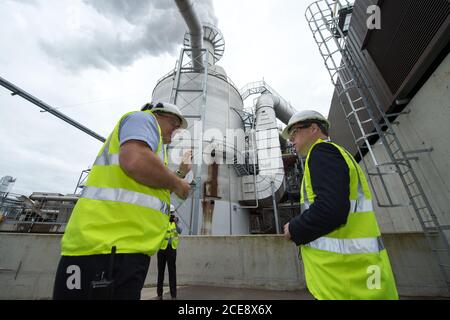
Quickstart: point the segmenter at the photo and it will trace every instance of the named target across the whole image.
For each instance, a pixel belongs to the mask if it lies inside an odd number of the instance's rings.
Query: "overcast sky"
[[[105,137],[106,138],[122,114],[137,109],[150,99],[157,80],[174,68],[186,27],[173,1],[164,0],[0,0],[0,76],[11,82]],[[196,7],[202,20],[216,24],[224,35],[226,46],[224,56],[218,64],[224,67],[229,77],[240,88],[248,83],[264,79],[298,110],[314,108],[328,115],[333,89],[315,43],[304,18],[306,7],[313,0],[216,0],[196,0]],[[101,146],[100,142],[17,96],[12,98],[9,91],[0,86],[0,176],[11,175],[17,179],[13,192],[29,195],[32,191],[70,193],[74,191],[80,172],[91,165]]]

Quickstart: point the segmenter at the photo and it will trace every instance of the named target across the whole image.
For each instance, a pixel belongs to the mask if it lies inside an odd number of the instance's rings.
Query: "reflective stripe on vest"
[[[367,212],[371,212],[373,211],[373,207],[372,200],[370,199],[365,199],[364,194],[359,194],[358,199],[359,200],[350,200],[350,205],[351,205],[350,209],[350,213],[358,212],[361,213]]]
[[[375,253],[379,252],[385,248],[384,247],[381,237],[373,238],[344,239],[331,238],[327,237],[321,237],[305,245],[306,246],[316,249],[326,251],[342,254],[352,254]]]
[[[170,241],[170,245],[174,250],[177,248],[179,240],[179,235],[176,229],[176,224],[173,222],[171,222],[166,232],[166,235],[161,245],[160,250],[166,250]]]
[[[110,141],[109,139],[108,141],[104,148],[102,152],[96,159],[94,163],[94,165],[98,166],[119,165],[120,165],[119,160],[119,154],[110,154],[108,153],[109,149]],[[158,154],[158,156],[163,163],[165,163],[165,145],[161,145],[162,149]]]
[[[350,200],[350,209],[349,213],[353,213],[357,212],[361,213],[368,212],[372,212],[373,210],[373,204],[371,199],[366,199],[364,194],[361,188],[361,185],[359,181],[358,186],[358,199],[356,200]],[[309,201],[308,201],[305,183],[303,180],[303,192],[304,202],[301,206],[301,211],[303,212],[305,210],[309,209],[310,205]]]
[[[339,151],[343,157],[349,169],[349,213],[346,223],[329,233],[307,244],[299,246],[304,266],[305,279],[309,290],[316,299],[347,299],[399,299],[394,278],[387,253],[382,242],[378,225],[373,208],[370,189],[364,174],[359,166],[353,158],[344,148],[332,143]],[[303,209],[310,208],[317,196],[314,192],[308,163],[311,152],[316,144],[326,142],[319,139],[310,149],[307,158],[304,177],[301,185],[300,200]],[[373,267],[377,270],[377,280],[379,284],[375,289],[370,282],[374,277],[371,271]]]
[[[157,210],[163,213],[168,215],[170,211],[168,204],[161,200],[155,197],[148,195],[144,194],[123,189],[109,188],[102,188],[90,187],[88,186],[83,189],[81,196],[82,198],[86,198],[94,200],[110,201],[121,202],[145,207]]]
[[[119,154],[115,154],[105,155],[102,153],[103,154],[99,156],[94,163],[94,165],[100,166],[115,165],[119,165]]]
[[[384,249],[381,238],[380,237],[368,238],[342,239],[327,237],[321,237],[305,245],[312,248],[320,250],[343,254],[350,254],[373,253],[378,252]],[[350,207],[349,214],[355,213],[362,214],[366,212],[373,213],[373,207],[372,200],[366,198],[362,188],[362,178],[358,175],[358,195],[357,200],[350,200]],[[307,210],[311,205],[308,198],[305,179],[302,180],[303,198],[304,202],[301,206],[301,210]],[[357,172],[357,164],[352,161]]]
[[[170,203],[170,190],[161,188],[154,188],[140,183],[128,175],[121,167],[119,161],[120,148],[119,129],[124,118],[136,112],[131,112],[126,114],[119,120],[98,154],[80,198],[73,210],[61,242],[61,251],[64,256],[79,256],[101,254],[110,254],[112,246],[116,246],[118,253],[139,253],[151,256],[158,251],[164,238],[169,223]],[[167,162],[165,148],[163,144],[161,129],[158,123],[159,139],[157,149],[153,151],[167,167]]]

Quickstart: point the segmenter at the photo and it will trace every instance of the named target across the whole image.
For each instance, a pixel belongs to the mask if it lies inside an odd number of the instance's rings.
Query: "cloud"
[[[150,19],[151,15],[160,12],[176,12],[177,17],[174,18],[179,21],[179,15],[178,10],[173,0],[154,0],[150,1],[134,0],[117,1],[105,0],[83,0],[84,3],[91,6],[99,13],[109,18],[114,17],[123,19],[132,24],[137,25]],[[217,24],[218,20],[214,12],[214,8],[212,0],[204,0],[200,1],[194,1],[194,5],[197,13],[202,21]],[[163,25],[174,21],[155,18]]]
[[[15,2],[21,4],[37,6],[38,5],[37,0],[11,0],[9,1]]]
[[[92,7],[100,14],[110,18],[117,18],[124,19],[130,23],[136,25],[144,22],[154,10],[171,10],[175,8],[171,1],[164,0],[156,1],[129,0],[123,1],[99,0],[83,0],[84,3]]]
[[[187,28],[174,2],[166,0],[151,1],[133,0],[120,1],[100,0],[83,0],[84,5],[95,10],[97,22],[79,26],[79,31],[55,40],[44,39],[40,40],[40,48],[51,58],[55,58],[68,69],[74,71],[80,71],[87,68],[108,69],[112,67],[120,68],[131,65],[137,60],[145,56],[159,56],[165,54],[173,54],[182,43],[183,35]],[[212,0],[195,2],[196,10],[201,20],[210,23],[217,24],[218,20],[214,12]]]

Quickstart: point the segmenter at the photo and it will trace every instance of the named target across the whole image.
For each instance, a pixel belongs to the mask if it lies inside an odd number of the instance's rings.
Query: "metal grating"
[[[370,54],[387,84],[393,94],[397,92],[424,52],[431,41],[450,14],[450,2],[446,0],[434,0],[432,5],[430,4],[416,5],[416,1],[406,0],[398,0],[394,1],[383,1],[380,6],[381,10],[381,30],[376,30],[371,32],[369,41],[366,48]]]

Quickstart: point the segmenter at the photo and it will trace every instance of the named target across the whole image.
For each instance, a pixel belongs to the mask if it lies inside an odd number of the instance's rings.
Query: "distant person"
[[[179,219],[174,214],[174,208],[175,207],[171,206],[172,211],[171,213],[169,226],[167,230],[166,236],[157,255],[158,269],[157,292],[158,299],[161,300],[163,299],[163,289],[165,270],[166,263],[167,263],[169,280],[170,294],[173,300],[177,298],[176,264],[177,249],[179,241],[179,236],[182,232],[182,228],[178,225]]]
[[[169,223],[170,193],[174,192],[178,197],[185,199],[188,195],[190,187],[187,182],[167,168],[168,162],[165,144],[171,144],[172,136],[177,129],[186,128],[188,124],[176,105],[162,102],[154,104],[146,104],[140,112],[129,112],[121,118],[101,149],[94,163],[86,184],[68,222],[61,244],[62,255],[57,270],[53,295],[53,299],[140,299],[141,292],[147,273],[151,256],[159,250],[166,234]],[[189,163],[182,162],[177,172],[185,175],[193,166]]]
[[[362,299],[366,300],[377,299],[398,299],[397,289],[386,249],[384,248],[372,203],[372,196],[365,175],[351,154],[342,147],[330,141],[328,137],[329,123],[320,113],[313,111],[302,111],[292,116],[281,136],[290,140],[298,154],[306,159],[300,193],[301,213],[284,226],[284,235],[299,245],[304,267],[307,287],[316,299]]]

